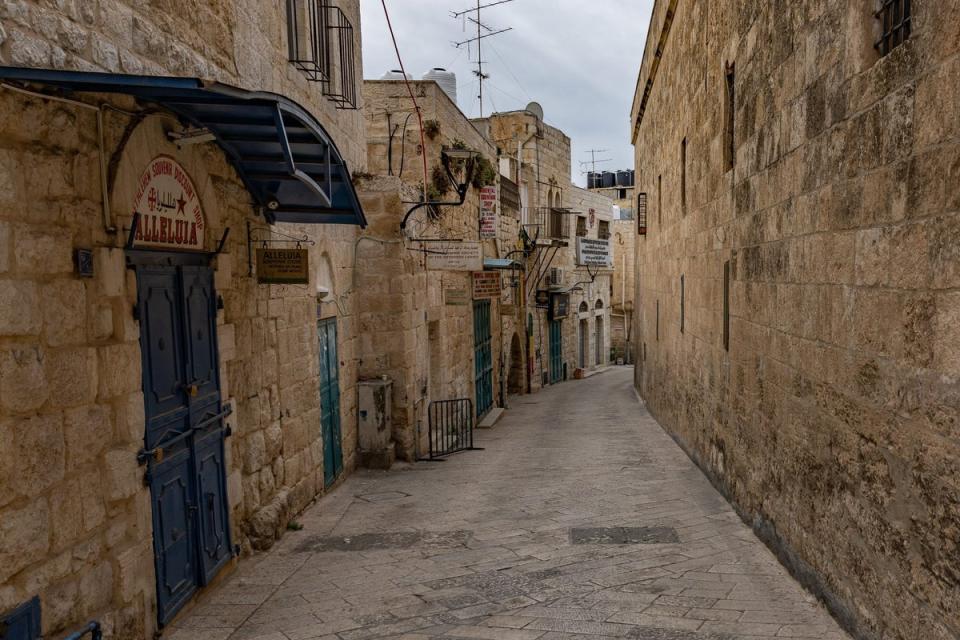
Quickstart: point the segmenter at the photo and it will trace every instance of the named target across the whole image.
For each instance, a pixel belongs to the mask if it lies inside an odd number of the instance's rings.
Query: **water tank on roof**
[[[608,171],[604,171],[601,177],[602,187],[607,188],[616,187],[616,173]]]
[[[457,84],[455,72],[448,71],[443,68],[436,67],[430,70],[423,75],[423,80],[430,80],[435,81],[454,103],[457,104]]]
[[[627,187],[631,186],[630,179],[630,172],[627,170],[620,170],[616,172],[616,186],[621,187]]]
[[[594,189],[598,188],[602,186],[602,181],[600,172],[591,172],[593,171],[587,173],[587,189]]]
[[[381,78],[381,80],[412,80],[412,75],[411,77],[409,73],[405,75],[401,70],[391,70],[384,74]]]
[[[629,186],[635,186],[636,182],[635,181],[635,171],[636,170],[632,169],[629,171],[630,175],[630,182]]]

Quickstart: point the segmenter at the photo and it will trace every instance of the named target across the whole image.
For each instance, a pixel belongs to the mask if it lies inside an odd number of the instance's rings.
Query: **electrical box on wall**
[[[389,469],[395,457],[395,451],[392,438],[392,381],[386,378],[358,382],[358,441],[361,465],[368,468]]]

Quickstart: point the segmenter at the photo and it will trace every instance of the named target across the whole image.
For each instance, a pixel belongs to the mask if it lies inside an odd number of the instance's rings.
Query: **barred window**
[[[880,0],[880,8],[875,15],[880,23],[880,39],[875,43],[875,47],[881,56],[885,56],[898,46],[902,44],[909,38],[911,30],[911,0]]]
[[[637,205],[636,214],[638,235],[646,235],[647,231],[647,193],[639,193],[637,199]]]
[[[604,221],[600,220],[602,221],[598,221],[598,239],[610,239],[610,226],[608,221]]]
[[[576,233],[577,237],[584,237],[587,235],[586,218],[582,216],[578,216],[577,220]]]

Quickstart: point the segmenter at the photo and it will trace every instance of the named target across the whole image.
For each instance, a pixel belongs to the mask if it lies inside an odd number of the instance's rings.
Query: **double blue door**
[[[479,300],[474,302],[475,380],[476,412],[478,417],[484,416],[493,406],[493,373],[491,323],[490,312],[491,304],[489,300]]]
[[[321,423],[324,459],[324,476],[325,486],[329,486],[342,474],[343,466],[340,408],[339,367],[337,348],[337,333],[336,318],[318,321],[320,390]]]
[[[140,454],[140,462],[146,464],[152,504],[159,625],[166,625],[198,589],[208,583],[231,557],[224,459],[225,417],[221,403],[216,328],[216,299],[211,268],[203,266],[147,264],[137,267],[138,308],[141,325],[142,374],[146,421],[144,450]]]

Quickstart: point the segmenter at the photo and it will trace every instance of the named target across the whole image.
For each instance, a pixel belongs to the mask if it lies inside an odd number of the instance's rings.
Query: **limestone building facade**
[[[327,82],[311,82],[308,60],[292,61],[288,25],[288,3],[246,0],[194,3],[188,16],[178,4],[95,0],[63,3],[10,2],[0,6],[0,467],[0,615],[3,623],[22,622],[53,638],[96,617],[109,638],[145,639],[170,620],[244,553],[270,545],[293,517],[355,465],[358,313],[350,293],[357,233],[363,219],[349,173],[365,166],[364,124],[358,92],[339,71],[361,68],[358,1],[338,0],[333,18],[353,31],[353,48],[325,69]],[[307,248],[309,267],[297,253],[298,284],[262,283],[257,249]],[[300,177],[274,167],[299,162]],[[336,181],[320,188],[321,173]]]
[[[410,461],[430,455],[430,407],[439,411],[442,403],[467,399],[471,401],[477,422],[503,403],[510,370],[524,367],[517,331],[522,330],[521,309],[514,294],[520,279],[520,266],[508,255],[516,249],[519,236],[518,212],[503,212],[499,205],[496,148],[434,81],[410,81],[425,124],[425,148],[421,144],[416,112],[405,81],[366,80],[364,88],[369,176],[360,181],[360,193],[370,224],[359,239],[357,284],[360,301],[361,352],[360,375],[366,378],[386,376],[393,381],[392,435],[396,456]],[[432,201],[458,203],[457,192],[442,164],[446,153],[456,179],[461,177],[450,154],[465,151],[474,153],[474,174],[462,204],[420,208],[407,215],[422,198],[424,154],[427,161],[428,198]],[[483,189],[491,194],[495,217],[490,228],[481,228]],[[494,279],[496,292],[478,295],[473,283],[477,275]],[[473,258],[460,261],[454,257],[469,247]]]
[[[958,201],[960,8],[953,2],[896,1],[700,2],[657,0],[631,110],[638,190],[649,202],[646,234],[637,237],[636,384],[649,409],[710,475],[798,577],[825,600],[839,620],[860,638],[953,638],[960,635],[960,484],[960,448],[956,439],[960,410]]]
[[[571,154],[569,137],[559,129],[546,123],[538,112],[524,110],[496,113],[476,123],[500,150],[500,169],[518,188],[521,204],[520,223],[523,230],[522,256],[525,261],[523,291],[526,313],[527,388],[531,391],[581,375],[609,362],[610,322],[610,251],[609,232],[613,214],[612,202],[608,198],[575,186],[570,181]],[[589,246],[586,252],[596,264],[587,265],[581,260],[579,247],[585,240]]]

